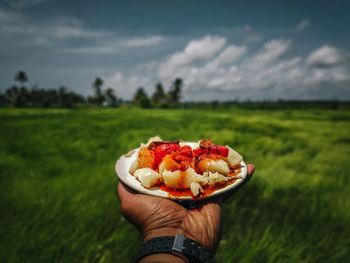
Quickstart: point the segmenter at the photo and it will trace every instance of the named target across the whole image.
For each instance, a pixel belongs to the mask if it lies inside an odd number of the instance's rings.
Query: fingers
[[[217,214],[221,214],[222,206],[222,198],[218,199],[216,199],[214,200],[208,201],[202,204],[201,208],[201,212],[205,214],[209,212],[209,213],[213,214],[211,213]]]
[[[134,204],[138,196],[138,194],[133,190],[121,181],[119,181],[118,185],[118,189],[117,189],[120,202],[120,206],[121,212],[124,216],[128,217],[128,214],[130,214],[130,207],[134,207]]]
[[[235,193],[243,186],[249,181],[253,174],[255,170],[255,166],[252,164],[248,164],[247,167],[247,176],[241,184],[237,187],[233,189],[232,190],[225,193],[222,198],[223,198],[224,202],[225,201],[228,199]]]
[[[250,178],[252,176],[255,170],[255,166],[252,164],[248,164],[247,166],[247,170],[248,170],[247,174]]]
[[[136,192],[138,191],[136,191],[128,186],[124,183],[121,181],[119,181],[118,186],[118,194],[119,198],[125,198],[123,197],[127,198],[132,196],[138,193]]]

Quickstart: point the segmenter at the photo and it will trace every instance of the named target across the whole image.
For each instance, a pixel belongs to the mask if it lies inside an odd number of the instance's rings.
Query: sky
[[[335,99],[350,100],[350,30],[349,1],[189,1],[168,1],[150,0],[140,1],[40,0],[0,0],[0,88],[2,92],[15,83],[14,76],[17,71],[24,70],[29,78],[28,85],[46,88],[56,88],[62,85],[84,95],[92,95],[91,84],[97,75],[104,80],[103,88],[112,87],[118,97],[130,100],[138,87],[144,87],[148,94],[153,93],[155,84],[161,81],[167,91],[175,78],[181,77],[184,82],[182,100],[204,101],[219,100]]]

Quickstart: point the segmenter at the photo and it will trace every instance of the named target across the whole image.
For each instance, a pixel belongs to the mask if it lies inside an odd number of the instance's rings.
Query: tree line
[[[77,106],[86,105],[84,106],[93,105],[99,107],[117,107],[124,103],[130,103],[145,108],[150,108],[157,107],[164,108],[177,107],[180,102],[183,83],[182,78],[176,78],[173,82],[168,92],[166,92],[161,82],[156,84],[154,92],[151,96],[148,95],[143,87],[139,87],[136,91],[131,102],[129,101],[124,101],[120,98],[118,98],[111,87],[103,88],[104,80],[97,76],[92,83],[92,87],[94,95],[86,97],[63,86],[56,88],[47,88],[49,89],[39,88],[36,84],[31,87],[27,86],[29,79],[25,71],[21,71],[16,72],[14,79],[15,83],[10,88],[6,89],[4,93],[0,93],[0,106],[5,107],[11,106],[14,107],[58,107],[69,108]]]
[[[143,87],[138,88],[133,96],[131,101],[125,101],[116,95],[111,87],[103,88],[104,82],[102,78],[96,77],[92,83],[93,95],[86,97],[63,86],[49,89],[40,88],[36,85],[28,86],[29,79],[25,71],[18,71],[14,77],[14,84],[2,93],[0,91],[0,107],[40,107],[44,108],[53,107],[69,108],[76,107],[88,107],[92,106],[97,107],[118,107],[123,104],[132,104],[144,108],[159,108],[210,109],[221,109],[240,108],[253,110],[255,109],[260,110],[269,109],[273,110],[290,109],[350,109],[350,101],[328,100],[288,100],[266,101],[239,101],[235,100],[229,101],[215,101],[201,102],[181,101],[182,91],[184,84],[182,78],[176,78],[168,89],[165,89],[161,82],[157,83],[154,88],[154,92],[149,96]]]

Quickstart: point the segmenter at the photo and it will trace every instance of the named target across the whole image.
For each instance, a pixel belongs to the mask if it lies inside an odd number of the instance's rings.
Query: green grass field
[[[245,160],[256,164],[256,172],[251,181],[224,205],[224,232],[216,258],[220,262],[350,262],[350,111],[295,110],[275,111],[248,111],[244,110],[208,111],[116,109],[42,110],[36,109],[24,110],[2,109],[0,113],[1,126],[0,133],[0,262],[130,262],[141,243],[138,233],[120,214],[116,191],[117,180],[114,170],[114,164],[118,157],[148,138],[157,134],[166,139],[196,140],[207,137],[221,144],[229,144],[243,154]]]

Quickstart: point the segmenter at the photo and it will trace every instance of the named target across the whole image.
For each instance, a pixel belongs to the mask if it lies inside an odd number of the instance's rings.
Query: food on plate
[[[129,168],[129,173],[137,178],[143,187],[148,188],[152,188],[157,187],[172,194],[186,191],[194,197],[197,197],[214,191],[234,182],[240,178],[239,174],[241,166],[242,156],[230,147],[214,144],[210,139],[203,139],[196,143],[188,143],[181,141],[163,141],[160,137],[150,138],[148,144],[142,144],[138,150],[136,159]]]

